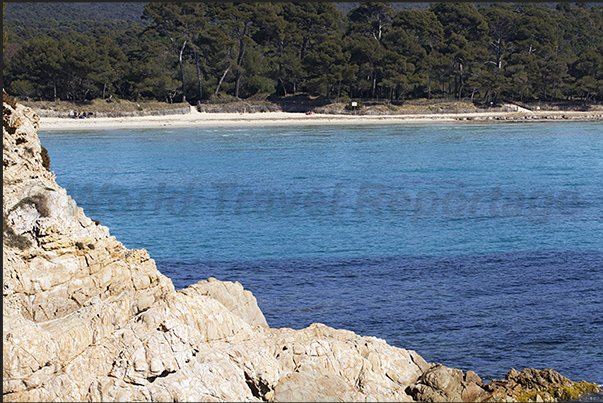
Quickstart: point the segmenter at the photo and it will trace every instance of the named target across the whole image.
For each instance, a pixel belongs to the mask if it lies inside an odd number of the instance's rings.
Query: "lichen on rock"
[[[54,174],[45,167],[37,132],[39,118],[30,108],[5,102],[3,118],[4,175],[3,214],[3,401],[391,401],[429,400],[500,401],[514,397],[531,398],[523,388],[532,386],[530,380],[555,398],[575,397],[568,391],[597,391],[589,385],[568,382],[551,373],[519,373],[501,383],[483,383],[477,374],[425,362],[416,352],[390,346],[383,340],[317,324],[299,330],[270,328],[251,293],[240,284],[209,279],[180,290],[175,289],[170,279],[160,273],[146,250],[129,250],[109,234],[109,229],[90,219],[69,195],[56,183]],[[554,382],[543,386],[538,376],[546,380],[561,380],[561,394],[552,389]]]

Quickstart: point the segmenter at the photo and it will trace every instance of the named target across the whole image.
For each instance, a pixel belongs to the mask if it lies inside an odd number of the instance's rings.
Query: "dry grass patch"
[[[36,110],[46,110],[64,113],[68,113],[75,111],[79,113],[84,112],[112,113],[127,112],[132,112],[150,110],[168,110],[189,107],[189,103],[175,103],[171,104],[152,100],[148,101],[142,101],[136,102],[124,100],[114,100],[110,101],[99,99],[94,100],[81,103],[75,103],[67,101],[21,101],[22,104]]]

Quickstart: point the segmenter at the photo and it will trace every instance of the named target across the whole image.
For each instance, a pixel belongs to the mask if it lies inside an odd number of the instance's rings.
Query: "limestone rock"
[[[200,281],[181,291],[183,293],[189,295],[198,294],[207,295],[215,299],[227,308],[231,312],[239,316],[249,324],[268,327],[265,317],[258,306],[256,298],[238,282],[222,282],[212,277],[205,281]]]
[[[530,390],[545,390],[552,386],[571,386],[573,382],[568,379],[557,372],[551,369],[538,370],[533,368],[527,368],[518,373],[514,368],[507,374],[506,379],[521,384],[523,388]]]
[[[488,397],[488,393],[481,387],[481,380],[474,372],[470,371],[465,375],[461,370],[450,368],[440,364],[437,364],[422,374],[417,383],[411,386],[408,390],[415,400],[421,401],[442,402],[473,401],[481,401]]]

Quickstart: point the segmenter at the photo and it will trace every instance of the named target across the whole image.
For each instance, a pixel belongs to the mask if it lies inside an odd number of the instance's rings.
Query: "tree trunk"
[[[454,75],[453,80],[454,82],[453,97],[457,98],[456,97],[458,93],[458,76]]]
[[[496,65],[498,69],[502,69],[502,39],[498,38],[494,44],[496,51]]]
[[[376,75],[376,68],[374,67],[372,74],[372,87],[371,92],[373,100],[375,98],[376,90],[376,80],[377,82]]]
[[[278,79],[280,83],[283,90],[283,96],[285,96],[287,95],[287,91],[282,78],[283,74],[283,67],[282,63],[279,63],[279,67],[278,69],[279,73],[279,77]],[[280,55],[281,48],[279,48],[279,53]]]
[[[75,75],[72,75],[72,98],[73,102],[76,102],[75,93]]]
[[[103,100],[105,99],[106,91],[106,83],[103,84],[102,98]]]
[[[230,63],[229,65],[225,71],[224,72],[219,81],[215,91],[215,95],[217,96],[221,85],[224,79],[229,71],[231,67]]]
[[[239,96],[240,84],[241,76],[242,78],[241,67],[243,59],[246,49],[246,43],[242,40],[240,41],[239,52],[239,56],[237,62],[236,80],[235,83],[235,93],[234,95],[237,99]]]
[[[54,101],[58,100],[57,99],[57,89],[56,80],[56,76],[54,76],[53,79],[53,91]]]
[[[398,101],[404,97],[406,92],[406,88],[408,87],[400,87],[399,90],[399,94],[396,100]]]
[[[201,72],[199,62],[199,56],[197,51],[195,51],[195,59],[197,71],[198,80],[199,92],[199,102],[201,101],[202,97],[202,85]]]
[[[459,78],[459,89],[458,87],[459,101],[462,97],[462,92],[464,87],[463,74],[463,65],[464,64],[460,63],[459,68],[459,73],[460,71]]]
[[[182,80],[182,102],[185,103],[187,102],[186,97],[186,82],[184,69],[183,64],[183,54],[186,44],[187,41],[184,41],[182,48],[180,49],[179,56],[179,63],[181,72]]]

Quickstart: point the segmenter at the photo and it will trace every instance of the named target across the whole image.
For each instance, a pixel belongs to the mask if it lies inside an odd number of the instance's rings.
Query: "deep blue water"
[[[161,270],[180,288],[211,276],[240,283],[253,292],[271,327],[303,328],[315,322],[385,339],[389,344],[418,351],[426,360],[476,372],[485,378],[502,378],[511,367],[553,368],[573,380],[603,381],[603,124],[584,122],[523,123],[341,126],[305,127],[242,127],[70,132],[39,132],[42,143],[48,150],[57,179],[92,219],[98,219],[128,248],[147,248]]]

